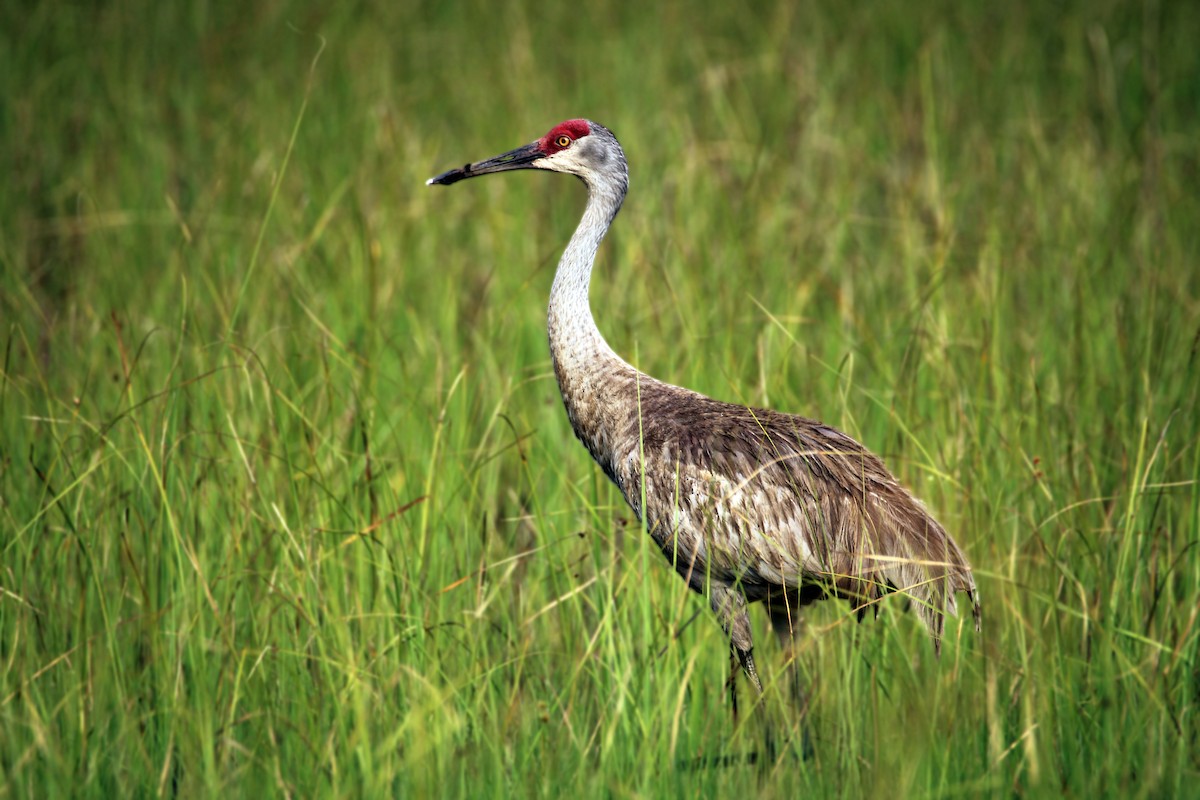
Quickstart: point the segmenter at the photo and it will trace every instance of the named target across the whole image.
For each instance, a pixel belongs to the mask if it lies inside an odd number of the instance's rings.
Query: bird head
[[[619,184],[622,194],[627,182],[627,169],[623,151],[612,133],[605,127],[584,119],[574,119],[560,123],[534,142],[486,160],[467,164],[460,168],[448,171],[428,180],[427,185],[449,185],[464,179],[486,174],[521,169],[542,169],[576,175],[591,187],[614,183]]]

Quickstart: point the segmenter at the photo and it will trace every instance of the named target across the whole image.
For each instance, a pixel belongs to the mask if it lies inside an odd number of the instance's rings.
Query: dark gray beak
[[[490,173],[529,168],[532,163],[544,156],[536,142],[480,162],[466,164],[461,168],[450,170],[428,180],[426,185],[449,185],[464,179]]]

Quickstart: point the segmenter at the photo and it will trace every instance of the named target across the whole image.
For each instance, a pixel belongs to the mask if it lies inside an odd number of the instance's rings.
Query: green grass
[[[1027,4],[786,4],[758,14],[728,3],[441,4],[129,3],[0,8],[0,359],[0,797],[201,795],[340,796],[939,796],[960,795],[1181,796],[1200,782],[1200,63],[1198,7],[1184,2]],[[899,599],[859,627],[842,604],[813,609],[798,661],[811,693],[811,754],[802,759],[779,651],[756,614],[764,706],[736,731],[722,690],[728,655],[719,630],[674,576],[570,432],[549,367],[543,312],[554,265],[584,203],[578,182],[537,174],[495,177],[435,192],[426,176],[525,143],[562,119],[585,114],[614,128],[632,163],[632,193],[602,254],[591,299],[613,347],[653,375],[723,398],[821,417],[877,450],[953,532],[975,565],[985,607],[982,634],[953,621],[940,661]],[[792,738],[774,762],[717,766],[703,758],[760,751],[763,725]]]

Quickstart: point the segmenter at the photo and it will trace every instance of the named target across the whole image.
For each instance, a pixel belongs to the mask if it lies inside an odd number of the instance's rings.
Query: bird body
[[[548,335],[556,378],[573,431],[645,525],[655,543],[692,589],[707,596],[743,669],[759,689],[747,603],[764,602],[775,630],[786,636],[796,634],[801,607],[824,597],[844,597],[862,614],[890,590],[907,594],[938,645],[946,612],[956,613],[955,593],[967,593],[979,629],[978,594],[969,564],[956,543],[872,453],[846,434],[809,418],[719,401],[647,376],[621,359],[604,340],[592,317],[587,295],[596,253],[628,190],[628,173],[623,151],[609,129],[587,120],[569,120],[526,147],[434,177],[429,184],[448,184],[491,172],[537,168],[576,174],[588,186],[588,206],[558,265],[548,307]]]

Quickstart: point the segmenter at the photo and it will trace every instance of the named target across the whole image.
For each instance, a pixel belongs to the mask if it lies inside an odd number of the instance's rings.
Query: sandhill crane
[[[964,591],[972,603],[976,631],[981,620],[978,593],[969,564],[957,544],[873,454],[847,434],[809,418],[719,401],[647,376],[620,358],[605,341],[594,322],[587,296],[596,252],[626,197],[629,174],[623,150],[610,130],[594,122],[578,119],[562,122],[536,141],[496,157],[454,169],[426,181],[446,186],[479,175],[522,169],[540,169],[576,175],[587,187],[588,197],[583,216],[558,264],[548,307],[548,338],[557,381],[574,433],[622,493],[668,561],[694,591],[706,595],[731,644],[731,693],[738,664],[761,693],[762,686],[754,663],[747,603],[763,602],[775,630],[787,641],[797,633],[799,609],[825,596],[847,599],[861,616],[890,590],[907,594],[939,650],[945,612],[956,613],[955,593]]]

